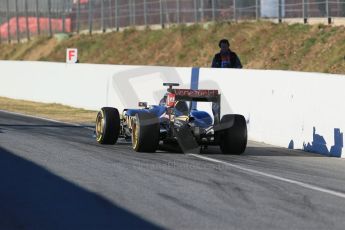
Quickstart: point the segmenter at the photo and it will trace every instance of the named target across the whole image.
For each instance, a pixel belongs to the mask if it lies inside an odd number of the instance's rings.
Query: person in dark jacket
[[[236,53],[230,50],[230,44],[228,40],[226,39],[222,39],[219,43],[220,52],[215,55],[212,62],[212,68],[242,68],[242,65],[240,60]]]

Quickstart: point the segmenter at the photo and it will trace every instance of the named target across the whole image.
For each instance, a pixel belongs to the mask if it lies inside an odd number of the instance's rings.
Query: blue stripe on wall
[[[191,79],[191,87],[189,87],[193,90],[198,90],[199,82],[199,76],[200,68],[198,67],[194,67],[192,68]],[[197,102],[191,102],[191,109],[197,109]]]

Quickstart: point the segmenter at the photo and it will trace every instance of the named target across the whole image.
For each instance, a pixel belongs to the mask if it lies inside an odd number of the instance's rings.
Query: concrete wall
[[[191,88],[191,82],[196,81],[198,89],[219,89],[222,94],[222,114],[231,113],[243,114],[247,118],[250,139],[274,145],[316,152],[332,156],[341,156],[343,145],[343,132],[345,128],[345,108],[343,104],[345,97],[345,76],[338,75],[281,71],[217,69],[202,68],[194,73],[192,78],[192,68],[135,66],[99,65],[80,64],[70,65],[61,63],[0,61],[0,96],[44,102],[53,102],[88,109],[98,109],[103,106],[113,106],[120,109],[137,106],[137,101],[146,101],[150,104],[158,103],[165,91],[162,82],[179,82],[182,88]],[[210,105],[199,103],[198,108],[210,111]]]
[[[267,143],[279,146],[301,149],[333,156],[340,156],[342,151],[343,143],[343,132],[345,129],[345,107],[342,105],[345,98],[345,92],[343,88],[345,84],[345,76],[315,73],[290,72],[286,71],[242,70],[227,70],[201,69],[199,88],[206,88],[210,86],[213,88],[219,88],[222,93],[222,103],[223,113],[239,113],[245,115],[248,121],[250,139]]]

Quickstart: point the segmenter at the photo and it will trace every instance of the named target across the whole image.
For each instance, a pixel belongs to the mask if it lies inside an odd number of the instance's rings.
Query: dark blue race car
[[[115,144],[119,138],[123,138],[128,141],[131,140],[133,149],[138,152],[155,152],[160,146],[169,145],[176,145],[181,150],[186,153],[196,153],[210,145],[219,145],[221,150],[225,154],[240,154],[245,151],[247,143],[247,131],[246,120],[242,115],[234,114],[230,114],[224,115],[220,120],[220,103],[221,97],[217,90],[203,90],[175,89],[174,86],[179,86],[179,84],[173,83],[164,83],[163,85],[168,87],[167,92],[162,99],[159,105],[153,105],[149,106],[144,102],[139,102],[139,106],[143,109],[125,109],[120,116],[119,111],[115,108],[109,107],[105,107],[100,110],[96,119],[96,140],[101,144]],[[195,109],[191,104],[199,101],[212,103],[212,108],[213,118],[209,113]]]

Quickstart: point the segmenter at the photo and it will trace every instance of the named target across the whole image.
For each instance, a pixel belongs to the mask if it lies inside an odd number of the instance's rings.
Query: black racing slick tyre
[[[97,115],[96,122],[96,139],[98,143],[111,145],[116,143],[119,136],[120,130],[120,116],[118,111],[116,108],[108,107],[103,107],[99,112]]]
[[[132,125],[132,146],[135,151],[140,152],[155,152],[158,148],[159,144],[160,126],[159,122],[159,118],[153,114],[146,112],[142,112],[144,113],[140,113],[136,114],[135,121]]]
[[[219,136],[219,140],[220,148],[223,154],[232,154],[237,155],[241,154],[245,151],[247,144],[247,127],[245,118],[241,115],[231,114],[227,114],[222,117],[220,124]]]

